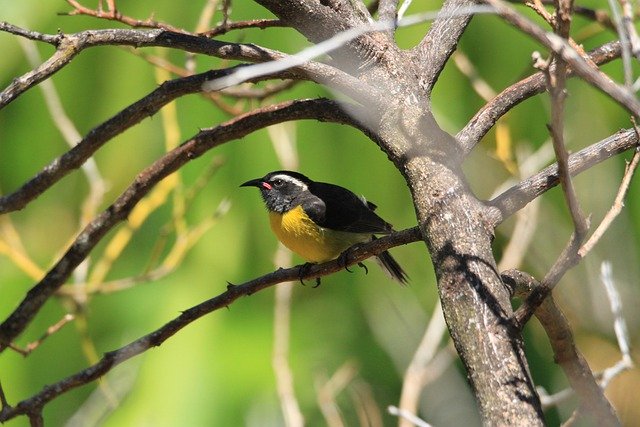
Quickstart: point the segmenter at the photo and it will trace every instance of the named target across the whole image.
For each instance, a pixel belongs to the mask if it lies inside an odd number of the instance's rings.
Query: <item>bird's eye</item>
[[[281,179],[276,179],[272,181],[273,186],[277,187],[281,187],[283,185],[284,181]]]

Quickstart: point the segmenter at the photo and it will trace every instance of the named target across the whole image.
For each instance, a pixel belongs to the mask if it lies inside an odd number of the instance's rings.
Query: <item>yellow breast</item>
[[[356,243],[369,240],[371,236],[330,230],[318,226],[310,219],[300,205],[283,214],[270,211],[270,225],[279,240],[288,248],[299,255],[308,262],[323,262],[337,258],[346,249]]]

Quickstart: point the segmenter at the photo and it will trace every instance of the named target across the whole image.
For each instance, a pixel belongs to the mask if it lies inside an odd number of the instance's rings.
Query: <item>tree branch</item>
[[[239,285],[229,285],[226,292],[183,311],[181,315],[154,331],[116,350],[107,352],[99,362],[56,383],[46,386],[38,393],[14,406],[3,405],[0,415],[0,422],[5,422],[18,416],[40,411],[48,402],[73,389],[91,382],[104,375],[118,365],[154,347],[159,346],[177,332],[208,313],[228,306],[242,296],[248,296],[279,283],[325,276],[361,262],[390,248],[415,241],[420,240],[419,230],[415,227],[378,238],[368,243],[353,247],[349,253],[348,262],[338,259],[326,263],[313,265],[307,269],[300,266],[278,270]]]
[[[545,79],[543,72],[538,72],[506,88],[492,100],[484,105],[456,136],[468,154],[489,130],[495,125],[499,118],[523,101],[533,96],[544,92],[546,88]],[[620,57],[621,53],[620,41],[613,41],[588,52],[588,59],[598,65],[605,64]],[[575,77],[575,72],[569,67],[567,77]]]
[[[277,51],[260,47],[253,44],[243,44],[223,42],[193,35],[159,30],[141,30],[123,29],[89,30],[73,34],[46,35],[25,30],[5,22],[0,22],[0,30],[9,33],[48,43],[56,46],[56,52],[40,66],[13,80],[11,84],[0,93],[0,110],[24,92],[51,76],[65,66],[79,53],[84,49],[104,45],[142,47],[166,47],[194,53],[199,53],[224,59],[252,62],[264,62],[285,59],[287,55]],[[308,62],[292,68],[286,72],[275,74],[281,78],[310,79],[329,86],[334,89],[340,91],[360,102],[369,103],[379,98],[380,94],[371,88],[367,89],[361,81],[331,66],[314,62]],[[263,80],[269,77],[265,76],[256,80]],[[268,74],[273,77],[273,73]]]
[[[88,224],[75,240],[71,246],[39,283],[32,288],[20,304],[0,326],[0,350],[4,349],[8,344],[24,330],[50,296],[62,285],[73,271],[88,255],[93,248],[107,232],[120,222],[124,221],[135,206],[158,182],[188,162],[200,156],[209,150],[231,140],[240,138],[256,130],[281,122],[293,120],[312,119],[345,124],[356,125],[354,121],[343,109],[340,103],[324,99],[301,101],[291,101],[265,107],[238,117],[216,127],[203,130],[196,135],[162,157],[140,173],[131,184],[110,207]]]
[[[419,62],[420,88],[429,95],[440,73],[457,46],[459,40],[471,19],[473,15],[459,15],[460,10],[477,4],[476,0],[446,0],[439,13],[439,17],[431,25],[428,32],[419,45],[411,51],[414,61]]]
[[[554,33],[548,32],[516,12],[502,0],[484,0],[495,8],[497,12],[502,18],[539,42],[563,59],[574,71],[574,73],[613,99],[635,116],[640,116],[640,102],[632,91],[625,87],[616,83],[606,75],[583,59],[579,53],[575,50],[563,39]]]
[[[546,168],[535,175],[513,186],[487,203],[492,208],[490,221],[496,226],[519,210],[531,201],[559,183],[557,163]],[[609,158],[635,147],[638,145],[638,137],[635,130],[623,130],[610,137],[569,156],[568,163],[569,172],[573,176],[578,174]]]
[[[620,423],[610,403],[604,395],[602,388],[598,385],[588,364],[576,346],[570,326],[566,318],[553,299],[551,294],[544,301],[541,306],[536,309],[535,315],[542,325],[550,341],[554,354],[554,358],[564,371],[573,389],[579,395],[581,408],[592,415],[598,426],[618,426]],[[505,283],[512,287],[520,297],[524,298],[533,291],[541,286],[540,282],[526,273],[516,270],[507,270],[501,275]]]

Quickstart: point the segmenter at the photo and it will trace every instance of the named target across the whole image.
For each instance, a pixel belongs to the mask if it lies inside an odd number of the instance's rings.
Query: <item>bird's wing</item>
[[[324,183],[314,183],[308,188],[312,195],[303,204],[304,211],[313,219],[316,224],[329,229],[357,233],[387,234],[392,231],[392,226],[374,212],[375,205],[364,200],[345,188],[336,185]]]

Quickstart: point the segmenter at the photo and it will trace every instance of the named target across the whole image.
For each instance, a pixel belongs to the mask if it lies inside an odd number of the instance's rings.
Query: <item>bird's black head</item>
[[[269,173],[262,178],[255,179],[245,182],[240,186],[254,186],[260,189],[264,201],[268,210],[280,213],[284,213],[300,204],[300,196],[307,192],[311,180],[302,174],[295,172],[282,170]]]

